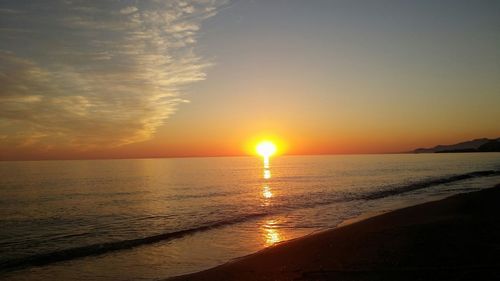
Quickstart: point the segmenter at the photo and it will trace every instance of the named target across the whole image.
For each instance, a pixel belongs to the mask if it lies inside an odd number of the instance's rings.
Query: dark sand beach
[[[256,253],[205,271],[167,279],[171,280],[344,280],[500,280],[500,184],[493,188],[471,193],[457,195],[439,201],[431,202],[394,211],[351,224],[279,244]]]

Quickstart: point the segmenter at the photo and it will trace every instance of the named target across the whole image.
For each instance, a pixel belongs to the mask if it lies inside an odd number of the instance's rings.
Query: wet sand
[[[244,280],[346,280],[500,280],[500,184],[496,187],[472,193],[456,195],[446,199],[397,210],[348,225],[282,243],[211,269],[187,275],[171,278],[166,280]]]

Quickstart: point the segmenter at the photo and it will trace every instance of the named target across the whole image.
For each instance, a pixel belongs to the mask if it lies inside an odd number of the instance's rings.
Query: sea
[[[271,158],[267,166],[260,157],[228,157],[149,159],[0,162],[0,280],[160,280],[174,276],[203,270],[296,238],[332,228],[353,220],[424,202],[436,200],[460,193],[469,192],[492,187],[500,182],[500,153],[448,153],[442,154],[333,155],[317,156],[279,156]]]

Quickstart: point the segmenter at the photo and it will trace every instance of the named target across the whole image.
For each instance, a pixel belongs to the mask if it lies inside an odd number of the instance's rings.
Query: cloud
[[[127,6],[129,7],[122,8],[120,11],[121,14],[123,14],[127,15],[135,12],[138,11],[138,8],[133,6]]]
[[[58,147],[88,149],[99,147],[113,147],[148,140],[184,100],[181,95],[182,86],[205,78],[205,69],[209,64],[194,52],[196,40],[202,21],[210,16],[225,2],[214,0],[170,1],[137,1],[132,5],[125,5],[124,1],[80,1],[60,0],[49,6],[37,1],[30,2],[6,1],[1,4],[0,11],[2,18],[0,50],[0,142],[5,145],[32,146],[48,149]]]

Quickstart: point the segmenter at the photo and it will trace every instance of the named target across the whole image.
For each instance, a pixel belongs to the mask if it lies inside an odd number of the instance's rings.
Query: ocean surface
[[[0,162],[0,279],[9,280],[155,280],[205,269],[257,251],[283,241],[334,227],[347,220],[360,216],[387,211],[460,193],[491,187],[500,182],[500,153],[458,153],[454,154],[416,154],[321,156],[287,156],[271,158],[269,168],[264,168],[262,158],[252,157],[63,161]]]

